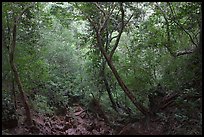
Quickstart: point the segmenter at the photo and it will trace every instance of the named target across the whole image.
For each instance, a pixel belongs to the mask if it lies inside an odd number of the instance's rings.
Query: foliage
[[[48,104],[48,98],[44,96],[39,95],[35,95],[35,100],[31,103],[35,104],[34,107],[34,109],[43,114],[53,114],[54,113],[53,108],[54,107],[50,107]]]
[[[12,100],[11,95],[7,92],[9,91],[3,91],[2,98],[2,118],[3,126],[12,128],[14,125],[14,127],[18,125],[18,115],[14,106],[14,104]]]
[[[88,106],[89,101],[94,98],[99,100],[103,107],[105,112],[115,113],[110,105],[111,103],[107,88],[104,82],[104,76],[109,86],[114,101],[125,108],[129,108],[137,116],[139,112],[130,101],[119,85],[98,47],[94,29],[89,20],[94,21],[96,26],[100,26],[105,18],[105,13],[111,13],[105,25],[107,30],[103,30],[101,34],[106,52],[109,55],[117,39],[114,39],[110,42],[107,41],[109,37],[119,34],[121,23],[120,3],[116,2],[90,2],[86,3],[82,2],[50,2],[46,3],[36,2],[34,7],[28,9],[20,18],[17,28],[17,38],[14,58],[24,89],[32,104],[34,109],[43,114],[47,113],[53,114],[66,109],[74,104],[76,99],[84,106]],[[125,24],[130,19],[124,29],[117,47],[112,58],[112,62],[121,78],[137,99],[143,105],[147,108],[149,102],[148,95],[152,93],[155,86],[160,84],[167,89],[167,92],[175,92],[182,96],[201,96],[202,86],[202,55],[197,51],[201,43],[200,39],[202,18],[201,17],[201,2],[153,2],[155,3],[141,2],[137,3],[131,2],[123,2],[125,16],[124,17]],[[12,35],[13,19],[31,2],[16,2],[14,3],[2,2],[2,76],[3,90],[6,84],[11,85],[13,75],[8,58],[9,53],[7,48],[11,42]],[[182,108],[177,109],[173,118],[182,123],[182,122],[198,118],[198,115],[193,115],[194,111],[199,112],[201,107],[201,100],[184,100],[181,96],[175,101],[176,105]],[[12,93],[8,92],[2,92],[3,121],[9,118],[16,118],[11,98]],[[178,53],[190,51],[194,53],[189,53],[179,56],[174,56]],[[167,119],[167,116],[160,114],[163,119]],[[203,118],[199,118],[201,122]]]

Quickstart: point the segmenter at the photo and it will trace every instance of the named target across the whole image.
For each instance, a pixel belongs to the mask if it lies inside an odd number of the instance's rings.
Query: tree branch
[[[176,54],[170,49],[171,45],[170,35],[169,24],[168,20],[165,18],[166,23],[166,27],[167,39],[167,46],[165,43],[165,46],[170,53],[173,57],[176,57]]]
[[[168,1],[167,3],[169,6],[172,14],[173,20],[172,21],[176,23],[189,37],[192,43],[197,47],[199,45],[195,43],[192,37],[188,31],[178,22],[175,20],[175,18],[173,10],[170,3]]]
[[[110,40],[111,42],[114,38],[118,38],[116,40],[116,42],[112,50],[111,49],[110,57],[111,59],[119,43],[120,38],[122,34],[123,30],[125,27],[129,22],[133,16],[135,14],[132,14],[129,18],[125,24],[124,21],[124,10],[121,2],[120,8],[122,15],[122,17],[121,24],[122,22],[121,26],[122,24],[119,34],[111,38]]]
[[[97,33],[98,30],[95,24],[95,22],[93,22],[89,16],[86,16],[91,24],[94,28],[94,29]]]
[[[120,3],[120,10],[122,15],[121,20],[121,28],[117,38],[114,46],[110,53],[110,57],[109,55],[110,59],[111,59],[119,43],[120,38],[122,34],[124,27],[124,14],[123,3]]]
[[[93,2],[96,6],[103,14],[105,17],[106,14],[104,10],[99,6],[97,2]]]
[[[128,24],[132,17],[133,17],[134,13],[133,13],[128,20],[124,25],[124,27]]]
[[[165,14],[165,13],[158,4],[156,5],[160,10],[161,11],[162,11],[163,16],[166,22],[166,26],[167,40],[167,44],[164,45],[173,57],[177,57],[183,55],[189,54],[193,53],[193,50],[191,50],[185,51],[187,50],[183,51],[179,51],[176,53],[175,53],[170,49],[171,45],[170,35],[169,24],[168,20]],[[185,30],[184,27],[183,29]]]
[[[110,42],[111,41],[119,36],[119,34],[115,36],[110,38]]]
[[[109,36],[109,32],[107,27],[106,29],[106,42],[105,49],[107,53],[108,49],[108,48],[110,44]]]
[[[23,90],[23,86],[20,79],[16,66],[14,62],[14,52],[16,45],[16,38],[17,28],[16,30],[18,22],[23,14],[26,10],[34,5],[34,3],[30,5],[29,5],[26,7],[24,9],[15,19],[14,17],[14,21],[12,33],[12,38],[11,43],[9,49],[9,60],[11,67],[12,70],[14,74],[15,80],[18,86],[19,91],[21,96],[21,98],[23,102],[26,114],[27,119],[25,120],[27,120],[29,125],[32,126],[33,122],[32,121],[31,113],[30,112],[30,108],[27,101],[26,102],[26,97],[24,92]]]
[[[99,31],[102,32],[106,26],[107,25],[107,21],[108,21],[110,17],[113,12],[114,8],[115,10],[116,5],[113,5],[113,7],[111,11],[110,10],[109,14],[103,15],[107,17],[106,18],[102,26],[101,26]]]
[[[193,51],[181,51],[175,54],[177,55],[175,56],[179,56],[189,54],[193,53]]]
[[[22,16],[27,9],[32,7],[33,5],[34,7],[35,2],[33,2],[33,3],[24,8],[22,12],[16,17],[16,23],[18,23],[18,21]]]
[[[7,40],[8,44],[7,42],[6,46],[9,52],[9,44],[11,37],[10,33],[11,34],[9,23],[9,18],[7,13],[6,15],[7,24],[8,34],[7,32],[8,38],[8,42]]]
[[[22,12],[15,18],[14,17],[14,21],[12,33],[13,35],[12,36],[11,43],[9,49],[9,53],[11,57],[11,61],[13,61],[14,55],[13,57],[14,53],[14,52],[16,44],[16,30],[18,22],[21,17],[27,9],[33,6],[34,6],[35,2],[30,5],[26,6]]]

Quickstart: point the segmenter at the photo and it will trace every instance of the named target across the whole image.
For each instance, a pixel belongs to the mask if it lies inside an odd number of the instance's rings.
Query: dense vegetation
[[[66,135],[75,134],[152,134],[158,135],[163,134],[202,134],[202,15],[201,2],[103,2],[2,2],[2,120],[2,134],[62,134]]]

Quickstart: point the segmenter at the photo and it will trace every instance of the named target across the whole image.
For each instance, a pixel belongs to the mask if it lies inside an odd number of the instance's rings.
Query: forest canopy
[[[2,134],[41,134],[68,135],[75,134],[79,135],[106,134],[110,135],[121,134],[131,134],[135,135],[146,134],[158,135],[181,134],[191,134],[195,135],[202,134],[202,11],[201,2],[2,2],[2,127]]]

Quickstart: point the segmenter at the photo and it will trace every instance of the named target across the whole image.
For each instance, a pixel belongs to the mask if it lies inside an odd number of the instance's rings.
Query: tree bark
[[[110,52],[110,55],[108,56],[103,46],[104,45],[102,37],[102,32],[97,28],[101,28],[101,26],[97,26],[96,24],[98,24],[92,20],[88,15],[87,18],[92,25],[95,31],[97,40],[97,45],[99,48],[99,49],[105,58],[106,61],[111,70],[120,86],[125,93],[131,101],[138,109],[141,112],[146,116],[151,116],[148,114],[150,114],[147,108],[146,108],[136,100],[136,98],[128,88],[123,81],[119,75],[114,65],[113,64],[111,59],[119,43],[120,38],[124,28],[127,23],[125,25],[124,20],[124,16],[123,3],[120,3],[121,20],[122,26],[117,37],[116,37],[117,39],[115,44],[113,48]],[[103,25],[102,28],[107,27],[107,23],[106,25]],[[128,19],[130,20],[132,16]],[[107,20],[103,21],[106,22],[107,22]],[[109,16],[111,15],[110,13]]]
[[[120,77],[117,71],[112,62],[112,61],[107,55],[103,47],[102,48],[102,43],[101,36],[99,32],[96,32],[97,39],[97,43],[99,48],[101,52],[105,58],[109,66],[112,71],[112,72],[117,80],[120,86],[123,90],[127,96],[128,96],[131,101],[139,110],[140,111],[145,115],[149,115],[149,112],[147,108],[146,108],[136,100],[135,96],[133,95],[123,81]]]
[[[26,122],[28,122],[28,125],[32,126],[33,125],[32,120],[31,114],[30,112],[30,108],[26,99],[26,98],[23,88],[18,72],[16,66],[14,62],[14,53],[16,45],[16,43],[17,25],[18,21],[24,12],[29,8],[33,6],[34,6],[34,2],[33,4],[29,5],[26,7],[25,8],[14,20],[14,23],[12,32],[12,36],[11,43],[9,49],[9,61],[11,66],[12,72],[13,70],[15,80],[18,86],[18,87],[21,97],[26,113]]]
[[[13,96],[14,106],[16,110],[17,108],[17,103],[16,98],[15,85],[15,77],[13,75],[12,82],[12,88]]]
[[[13,61],[13,60],[10,59],[10,64],[14,74],[16,83],[17,83],[20,94],[23,102],[26,113],[26,117],[27,117],[26,121],[28,122],[28,125],[32,125],[32,120],[30,110],[30,108],[26,99],[25,94],[23,90],[23,87],[20,79],[19,76],[17,69]]]
[[[101,74],[102,72],[102,76],[105,86],[107,92],[110,100],[112,104],[113,109],[118,112],[116,103],[115,102],[112,95],[110,87],[106,78],[105,71],[106,61],[104,60],[103,59]]]

